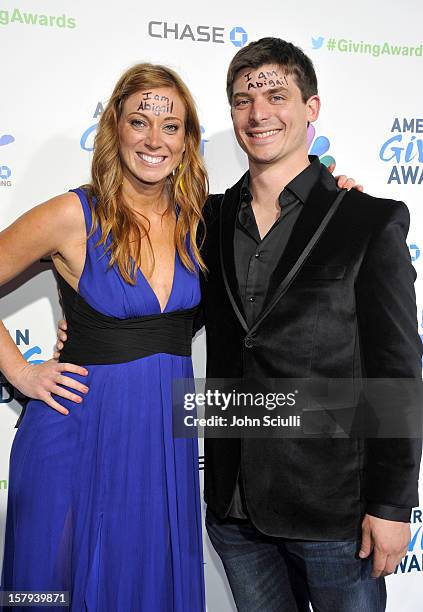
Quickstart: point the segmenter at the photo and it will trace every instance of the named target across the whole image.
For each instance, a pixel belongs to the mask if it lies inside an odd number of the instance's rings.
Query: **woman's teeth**
[[[163,156],[152,156],[138,153],[138,156],[143,160],[149,163],[156,164],[160,163],[166,158]]]

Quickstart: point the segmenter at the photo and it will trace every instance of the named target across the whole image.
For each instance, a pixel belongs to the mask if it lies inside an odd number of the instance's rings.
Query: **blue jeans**
[[[360,543],[355,541],[300,541],[266,536],[257,530],[250,521],[231,519],[221,520],[208,509],[206,517],[206,527],[211,541],[222,561],[239,612],[309,612],[311,603],[314,612],[384,612],[386,605],[386,591],[384,578],[371,579],[372,557],[364,560],[357,558]]]

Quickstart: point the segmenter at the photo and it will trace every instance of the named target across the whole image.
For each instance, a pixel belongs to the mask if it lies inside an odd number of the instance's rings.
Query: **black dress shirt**
[[[292,232],[294,226],[308,197],[320,174],[320,162],[318,157],[311,156],[309,165],[299,174],[287,184],[279,196],[280,215],[265,236],[261,240],[252,206],[253,197],[249,187],[249,173],[246,174],[242,188],[234,235],[235,268],[239,291],[248,325],[252,326],[262,310],[266,298],[271,277],[284,251]],[[229,513],[230,517],[244,519],[248,518],[242,487],[241,468]]]

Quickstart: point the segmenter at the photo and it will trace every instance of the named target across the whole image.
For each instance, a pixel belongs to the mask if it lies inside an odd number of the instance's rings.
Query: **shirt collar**
[[[292,195],[299,199],[302,203],[306,202],[310,194],[320,175],[321,164],[318,156],[309,156],[310,164],[287,184],[279,196],[279,202],[280,206],[286,205],[287,201],[292,200]],[[241,206],[246,206],[250,204],[253,198],[249,187],[250,179],[249,170],[244,177],[240,192]]]

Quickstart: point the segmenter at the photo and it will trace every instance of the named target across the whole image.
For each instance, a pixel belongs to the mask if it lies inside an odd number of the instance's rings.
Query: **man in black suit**
[[[320,103],[313,64],[300,49],[280,39],[264,38],[238,51],[228,70],[227,91],[237,141],[248,156],[250,170],[223,196],[211,196],[206,207],[207,233],[203,251],[209,273],[202,281],[204,315],[207,335],[207,377],[227,379],[318,378],[421,379],[421,343],[417,332],[414,275],[406,242],[410,214],[402,202],[378,199],[356,191],[340,192],[334,179],[318,159],[307,157],[307,126],[318,118]],[[289,612],[309,610],[309,601],[318,612],[381,612],[387,603],[384,576],[392,573],[410,543],[410,509],[418,503],[417,489],[421,442],[406,437],[390,440],[373,438],[316,436],[312,439],[244,439],[205,439],[205,498],[208,506],[206,524],[211,541],[222,559],[238,609],[242,612]],[[397,419],[401,423],[403,406],[399,405]]]

